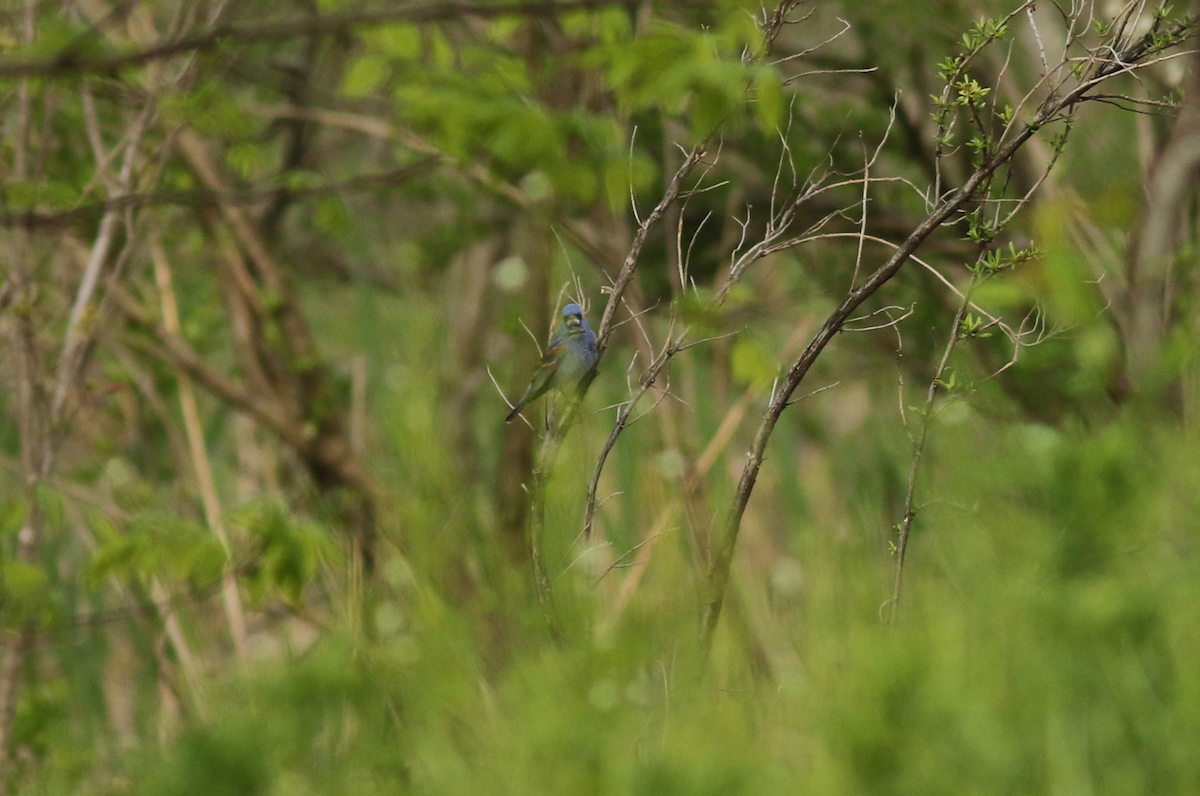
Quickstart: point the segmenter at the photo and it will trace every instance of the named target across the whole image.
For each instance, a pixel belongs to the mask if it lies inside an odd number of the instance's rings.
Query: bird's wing
[[[527,401],[532,401],[544,394],[553,385],[555,376],[567,351],[567,342],[556,339],[552,340],[535,372],[530,385]]]

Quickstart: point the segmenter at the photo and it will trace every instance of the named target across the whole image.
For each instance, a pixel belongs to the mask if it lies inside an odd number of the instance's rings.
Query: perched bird
[[[511,422],[526,404],[540,397],[553,387],[557,386],[563,389],[577,385],[580,380],[596,363],[598,356],[596,335],[591,329],[579,305],[572,303],[563,307],[563,322],[551,340],[525,392],[513,407],[505,422]]]

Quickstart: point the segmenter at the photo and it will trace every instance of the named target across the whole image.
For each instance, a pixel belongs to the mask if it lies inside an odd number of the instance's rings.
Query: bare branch
[[[857,327],[851,328],[847,326],[843,326],[843,332],[870,332],[895,327],[902,321],[911,316],[915,311],[915,303],[907,309],[893,305],[881,309],[859,318],[847,318],[846,324],[859,320],[864,320],[882,313],[888,315],[889,319],[887,323],[863,327]],[[900,316],[893,319],[889,313],[893,310],[904,310]]]
[[[996,171],[1011,160],[1022,146],[1040,129],[1088,98],[1091,91],[1109,77],[1129,70],[1153,51],[1153,42],[1144,37],[1115,57],[1097,61],[1091,71],[1069,89],[1052,94],[1043,101],[1027,125],[1014,131],[1012,137],[999,143],[994,153],[983,161],[959,188],[943,199],[861,286],[851,291],[828,317],[799,358],[789,368],[780,388],[773,396],[755,435],[725,523],[724,538],[710,573],[702,624],[705,650],[711,643],[721,611],[743,515],[761,468],[767,443],[792,394],[802,381],[814,363],[857,307],[895,275],[930,234],[957,214],[985,186]],[[1196,21],[1178,24],[1170,34],[1175,38],[1194,35]]]
[[[898,613],[904,564],[912,523],[915,517],[914,505],[916,481],[927,438],[935,401],[957,342],[961,339],[960,330],[970,302],[970,296],[978,282],[977,278],[965,293],[952,321],[942,355],[928,386],[924,405],[921,412],[921,428],[914,440],[902,514],[895,551],[895,565],[892,596],[890,606],[890,622],[894,626]]]
[[[641,376],[638,389],[619,408],[614,426],[600,452],[588,487],[582,531],[583,538],[590,538],[597,505],[596,496],[600,478],[605,463],[619,436],[630,423],[630,414],[640,399],[655,383],[658,377],[668,365],[675,354],[683,348],[686,331],[667,344]]]
[[[650,231],[657,223],[668,208],[679,195],[684,182],[694,169],[701,161],[705,153],[704,145],[697,145],[687,155],[684,161],[668,184],[660,201],[647,217],[640,223],[622,267],[610,287],[603,291],[610,295],[597,330],[597,347],[601,357],[607,347],[609,333],[621,298],[634,274],[637,263]]]

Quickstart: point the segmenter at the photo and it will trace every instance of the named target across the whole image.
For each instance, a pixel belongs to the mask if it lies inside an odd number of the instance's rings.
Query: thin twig
[[[895,564],[889,621],[893,627],[897,619],[904,565],[912,523],[916,515],[914,502],[917,477],[927,438],[935,401],[957,342],[961,339],[960,329],[970,303],[970,297],[979,280],[973,280],[970,287],[966,290],[954,316],[942,355],[928,386],[925,401],[921,413],[921,428],[914,439],[903,508],[895,550]]]
[[[178,374],[179,396],[187,440],[207,522],[225,552],[226,564],[222,579],[222,593],[226,615],[238,660],[244,661],[247,653],[245,616],[232,567],[232,548],[222,517],[222,511],[208,455],[198,408],[191,380],[185,371]],[[155,233],[150,246],[163,316],[163,324],[168,333],[177,336],[181,334],[181,325],[170,268],[159,236]]]
[[[609,297],[597,331],[597,347],[601,358],[608,344],[608,337],[622,296],[634,274],[642,250],[651,231],[669,207],[679,195],[683,184],[694,169],[701,161],[706,151],[701,143],[688,152],[684,161],[669,182],[659,202],[651,212],[639,225],[633,241],[620,270],[607,291]]]
[[[661,373],[669,364],[674,355],[681,350],[686,336],[686,331],[667,344],[641,376],[638,389],[619,407],[613,428],[599,454],[587,492],[582,534],[585,539],[590,539],[597,504],[596,495],[604,465],[619,436],[629,424],[629,416],[640,399],[654,384]]]
[[[1044,100],[1028,124],[1014,132],[1011,138],[1000,143],[993,154],[985,159],[958,189],[942,200],[878,269],[858,288],[851,291],[828,317],[803,353],[789,368],[779,390],[775,392],[756,432],[725,523],[724,537],[710,572],[701,625],[704,650],[710,650],[724,599],[742,519],[764,459],[766,446],[781,415],[792,395],[817,359],[857,307],[892,278],[933,231],[956,216],[962,209],[1038,130],[1089,98],[1089,92],[1109,77],[1129,70],[1152,52],[1152,42],[1143,38],[1115,58],[1098,61],[1092,71],[1071,88],[1052,94]],[[1195,20],[1173,29],[1175,38],[1194,34]]]

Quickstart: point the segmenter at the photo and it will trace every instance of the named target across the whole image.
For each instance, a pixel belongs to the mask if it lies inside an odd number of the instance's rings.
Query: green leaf
[[[235,96],[218,80],[207,80],[196,85],[190,93],[183,95],[167,94],[160,103],[164,122],[170,125],[191,126],[201,135],[231,138],[244,138],[253,135],[262,123],[239,105]]]
[[[455,48],[448,40],[442,30],[435,30],[429,35],[433,58],[433,63],[439,70],[453,70],[456,64]]]
[[[9,627],[19,626],[33,618],[45,607],[49,588],[49,576],[43,567],[33,563],[14,559],[3,561],[0,567],[3,577],[3,602],[5,607],[4,620]]]
[[[787,103],[778,73],[772,67],[760,67],[755,71],[752,89],[756,116],[760,126],[765,131],[773,131],[779,128],[786,112]]]
[[[544,108],[514,103],[496,120],[497,124],[492,134],[489,147],[492,153],[507,165],[523,170],[565,158],[564,142],[561,131],[555,121]]]
[[[225,152],[225,158],[227,165],[243,179],[249,181],[266,169],[269,163],[269,153],[263,145],[254,141],[244,141],[230,145]]]
[[[731,356],[734,379],[740,384],[760,389],[769,385],[778,373],[778,365],[770,353],[761,345],[751,337],[744,335],[738,338],[734,344]]]
[[[326,196],[318,200],[313,216],[314,227],[321,233],[336,236],[343,236],[349,234],[353,229],[353,218],[341,197],[337,196]]]
[[[17,533],[24,524],[26,513],[24,501],[13,500],[6,502],[0,502],[0,538],[6,538]]]
[[[707,138],[729,117],[740,103],[743,93],[744,79],[739,68],[720,63],[707,65],[694,71],[693,94],[694,98],[691,116],[693,134],[699,138]]]
[[[561,162],[554,167],[550,173],[557,194],[565,198],[584,204],[591,202],[595,196],[599,182],[595,168],[589,163],[581,159],[564,158]]]
[[[368,52],[357,59],[346,72],[339,91],[345,96],[353,98],[368,96],[375,93],[388,76],[391,68],[390,60],[384,55],[373,52]]]
[[[206,527],[192,520],[162,510],[150,510],[131,516],[122,534],[111,528],[97,534],[100,544],[93,554],[87,572],[93,583],[109,575],[127,581],[144,581],[155,575],[187,579],[199,587],[207,587],[219,580],[227,559],[225,552],[213,533]]]
[[[254,550],[253,558],[243,568],[246,573],[244,581],[252,599],[259,602],[274,595],[290,605],[299,603],[306,587],[315,575],[322,559],[332,554],[334,550],[323,530],[314,523],[293,517],[280,500],[264,499],[252,502],[234,512],[230,518],[246,529]]]
[[[422,42],[421,31],[417,26],[409,24],[393,24],[381,26],[373,30],[364,31],[362,38],[365,43],[396,60],[409,61],[417,59],[422,52]]]

